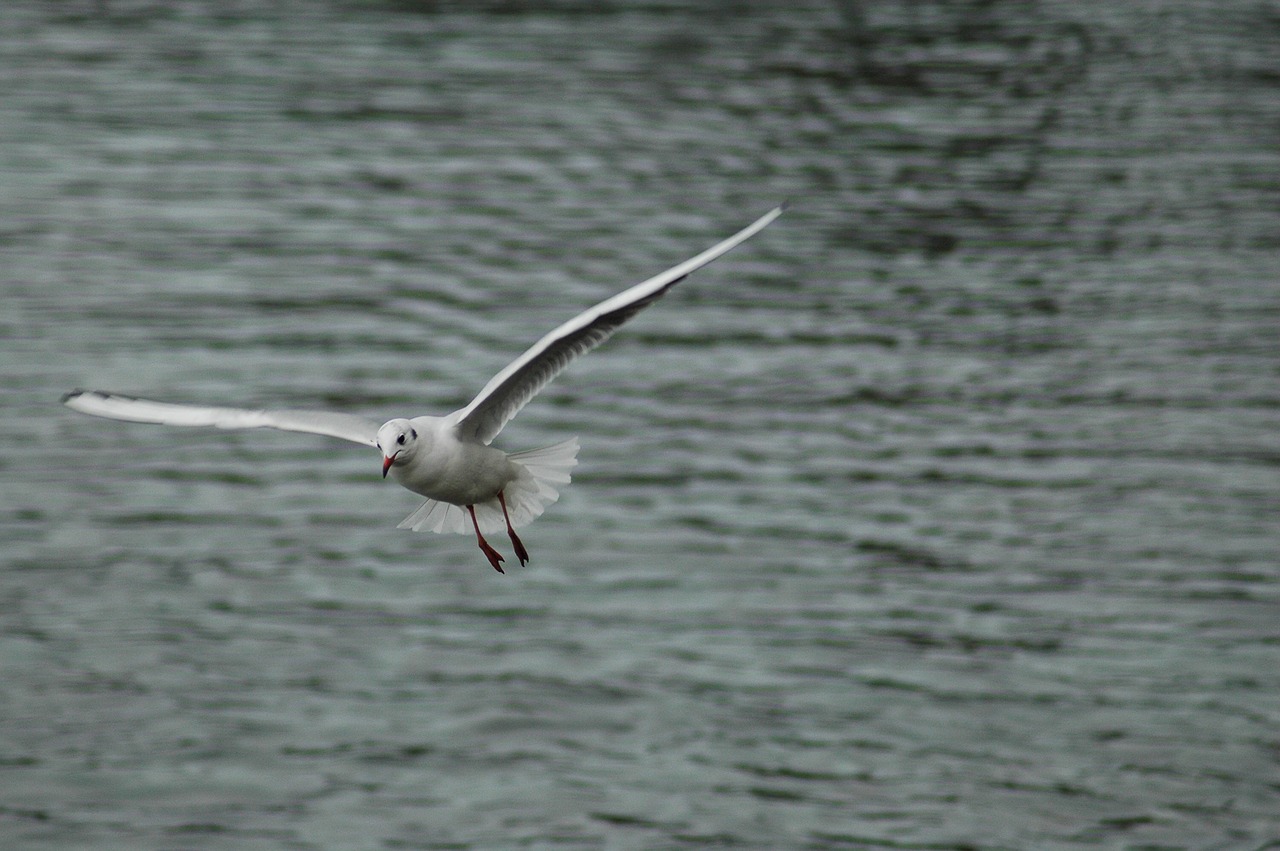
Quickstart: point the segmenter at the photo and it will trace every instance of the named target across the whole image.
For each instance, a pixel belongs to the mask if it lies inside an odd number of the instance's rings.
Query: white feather
[[[98,391],[75,390],[62,398],[65,405],[80,412],[110,419],[185,427],[215,427],[225,429],[273,428],[280,430],[324,435],[374,447],[379,423],[360,416],[336,412],[295,410],[259,410],[166,403]]]

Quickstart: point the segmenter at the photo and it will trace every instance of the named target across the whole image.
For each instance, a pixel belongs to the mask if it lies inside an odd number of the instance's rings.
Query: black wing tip
[[[61,396],[61,402],[66,405],[82,396],[96,397],[101,400],[107,400],[113,398],[133,398],[97,390],[86,390],[81,388],[77,388]]]

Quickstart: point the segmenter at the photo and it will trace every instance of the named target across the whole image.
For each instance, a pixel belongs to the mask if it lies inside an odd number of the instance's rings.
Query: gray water
[[[1056,2],[333,2],[261,4],[7,1],[0,12],[0,314],[5,390],[0,428],[0,845],[7,849],[756,848],[1275,848],[1280,836],[1280,20],[1271,4]],[[711,245],[786,197],[796,204],[776,225],[685,283],[547,389],[498,439],[508,450],[582,438],[574,485],[524,536],[534,561],[498,576],[468,539],[396,531],[417,499],[380,479],[376,453],[308,435],[183,430],[92,420],[57,405],[77,385],[208,404],[331,408],[381,417],[452,411],[535,338],[580,309]]]

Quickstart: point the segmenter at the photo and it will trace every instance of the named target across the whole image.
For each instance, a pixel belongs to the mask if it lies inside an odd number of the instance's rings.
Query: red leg
[[[465,506],[470,514],[476,534],[479,547],[486,556],[493,567],[500,573],[504,573],[500,563],[505,559],[492,547],[488,543],[480,532],[473,505]]]
[[[525,547],[513,528],[508,514],[503,492],[500,491],[497,497],[502,508],[507,527],[507,532],[512,543],[516,554],[522,567],[529,561],[529,555]]]

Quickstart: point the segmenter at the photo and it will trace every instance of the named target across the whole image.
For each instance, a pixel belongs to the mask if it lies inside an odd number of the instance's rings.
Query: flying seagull
[[[347,413],[284,409],[258,410],[165,403],[94,390],[76,390],[63,397],[64,405],[87,414],[112,419],[177,426],[234,429],[267,428],[324,435],[374,447],[381,451],[383,478],[389,473],[403,486],[427,500],[397,527],[466,534],[468,522],[483,553],[498,573],[504,558],[483,536],[505,529],[521,566],[529,562],[528,552],[515,530],[535,519],[560,496],[556,487],[568,484],[579,447],[577,437],[549,447],[509,454],[489,445],[508,421],[573,360],[604,342],[614,331],[691,274],[761,231],[783,213],[785,204],[770,211],[742,230],[685,262],[593,306],[544,336],[491,379],[468,405],[448,415],[390,419],[384,423]]]

